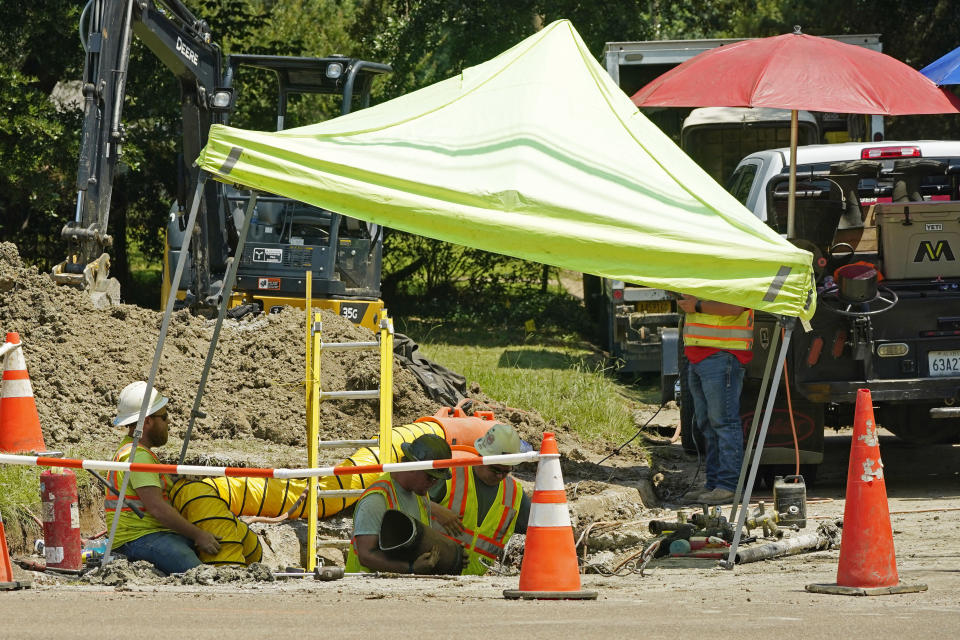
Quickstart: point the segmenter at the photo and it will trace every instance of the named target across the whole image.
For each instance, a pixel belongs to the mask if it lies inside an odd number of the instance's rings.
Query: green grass
[[[21,517],[18,507],[22,505],[35,513],[39,513],[40,498],[39,485],[39,478],[43,469],[35,466],[7,465],[0,465],[0,512],[8,524],[17,520]]]
[[[636,432],[631,410],[640,402],[648,401],[649,391],[622,384],[606,370],[596,354],[585,348],[563,345],[524,344],[464,345],[428,335],[419,344],[424,356],[465,376],[469,383],[477,382],[485,394],[503,404],[523,410],[534,410],[559,425],[566,425],[586,439],[624,440]]]

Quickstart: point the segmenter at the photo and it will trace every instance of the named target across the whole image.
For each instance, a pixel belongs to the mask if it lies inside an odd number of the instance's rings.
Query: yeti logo
[[[946,241],[938,241],[935,246],[931,241],[922,241],[919,245],[914,261],[918,263],[923,262],[926,257],[931,261],[940,261],[941,257],[948,261],[954,261],[955,257],[949,245]]]

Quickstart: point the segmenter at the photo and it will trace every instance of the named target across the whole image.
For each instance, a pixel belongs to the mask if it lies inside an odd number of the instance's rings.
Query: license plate
[[[661,300],[659,301],[643,301],[636,303],[637,311],[643,313],[671,313],[671,304],[669,300]]]
[[[953,350],[949,351],[934,351],[928,352],[929,375],[933,377],[946,376],[960,376],[960,350]]]

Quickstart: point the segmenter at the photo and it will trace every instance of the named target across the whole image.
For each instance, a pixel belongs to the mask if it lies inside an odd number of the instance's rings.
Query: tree
[[[557,0],[185,0],[192,12],[208,22],[225,55],[237,52],[317,56],[338,53],[391,64],[395,73],[374,85],[374,102],[413,91],[494,57],[557,18],[569,18],[598,60],[607,41],[630,40],[768,36],[790,31],[795,23],[811,34],[881,33],[885,52],[918,69],[953,48],[960,39],[960,4],[949,0],[631,0],[603,3]],[[84,56],[76,32],[83,6],[75,0],[5,1],[0,36],[0,239],[16,241],[25,260],[46,269],[67,255],[59,229],[73,216],[80,126],[78,110],[56,106],[49,96],[66,81],[80,80]],[[178,83],[134,37],[124,114],[127,135],[123,168],[116,180],[109,232],[114,236],[113,270],[127,286],[131,282],[126,249],[132,240],[152,260],[160,261],[168,212],[177,190],[177,154],[181,131]],[[516,272],[520,281],[538,284],[540,268],[499,256],[486,256],[393,232],[387,236],[385,289],[415,283],[424,291],[449,285],[495,287]],[[272,129],[275,123],[274,84],[254,75],[238,79],[239,108],[231,123],[248,128]],[[960,132],[957,116],[888,118],[888,137],[956,137]],[[304,124],[335,116],[339,112],[333,102],[307,98],[291,103],[288,124]]]
[[[76,166],[68,160],[76,155],[79,130],[77,112],[59,105],[50,99],[59,79],[78,71],[77,65],[59,58],[56,53],[64,49],[49,46],[50,41],[63,41],[68,49],[79,51],[79,42],[65,39],[64,26],[76,23],[80,7],[68,0],[50,1],[42,3],[7,3],[0,26],[0,152],[0,240],[15,242],[27,262],[44,269],[63,259],[65,253],[59,230],[71,216],[75,199]]]

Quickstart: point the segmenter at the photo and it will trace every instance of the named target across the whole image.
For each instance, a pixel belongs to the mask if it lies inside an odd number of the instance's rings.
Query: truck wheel
[[[881,405],[876,412],[876,419],[880,426],[895,434],[899,438],[909,443],[921,445],[957,443],[960,439],[960,419],[934,419],[929,417],[929,411],[932,405],[923,404],[913,405]]]

